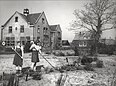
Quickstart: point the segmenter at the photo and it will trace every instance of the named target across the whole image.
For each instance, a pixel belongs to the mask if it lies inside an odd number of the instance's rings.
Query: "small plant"
[[[67,52],[66,55],[69,56],[74,56],[74,54],[72,53]]]
[[[52,54],[56,55],[55,51],[54,53],[53,51]]]
[[[99,58],[95,57],[94,56],[93,61],[97,61],[98,59]]]
[[[62,52],[58,52],[54,54],[57,56],[64,56],[66,55]]]
[[[44,69],[46,73],[49,73],[50,69],[51,68],[47,67]]]
[[[59,52],[59,56],[65,56],[65,54],[63,52]]]
[[[88,71],[93,71],[94,70],[91,64],[90,63],[86,63],[84,69]]]
[[[99,60],[97,60],[96,63],[96,67],[101,68],[103,67],[103,61]]]
[[[44,53],[48,54],[52,54],[51,53],[50,51],[48,51]]]
[[[87,63],[92,63],[93,62],[93,58],[90,58],[84,55],[81,60],[81,64],[84,65]]]
[[[60,51],[61,52],[54,52],[52,53],[56,56],[65,56],[65,54],[64,53]]]

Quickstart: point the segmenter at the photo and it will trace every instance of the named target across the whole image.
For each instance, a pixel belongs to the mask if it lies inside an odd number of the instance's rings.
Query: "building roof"
[[[70,44],[68,40],[62,40],[62,45],[65,46],[69,46]]]
[[[50,25],[51,32],[52,31],[57,31],[56,27],[59,25]]]
[[[33,13],[35,14],[30,14],[26,16],[28,23],[29,21],[32,26],[35,22],[36,22],[38,18],[41,14],[42,13]]]
[[[34,24],[42,13],[37,13],[29,14],[26,16],[23,14],[16,11],[8,20],[3,26],[4,26],[10,21],[13,16],[17,13],[23,17],[24,20],[25,18],[25,22],[26,20],[28,24],[29,22],[32,26]]]
[[[85,31],[87,32],[80,32],[75,34],[74,40],[90,40],[91,34],[92,33]]]

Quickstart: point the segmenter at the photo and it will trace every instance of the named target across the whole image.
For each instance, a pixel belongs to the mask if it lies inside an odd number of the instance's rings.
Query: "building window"
[[[44,35],[48,35],[48,28],[44,27],[43,30]]]
[[[40,41],[40,37],[38,35],[37,40],[38,41]]]
[[[15,44],[15,37],[11,37],[10,41],[11,40],[10,42],[12,43],[9,45],[14,46]]]
[[[40,26],[38,25],[37,30],[38,34],[40,31]]]
[[[46,29],[44,26],[43,30],[45,31]]]
[[[30,36],[27,36],[26,38],[27,42],[30,42]]]
[[[24,25],[21,25],[20,28],[20,33],[24,33]]]
[[[15,30],[17,30],[17,27],[15,27]]]
[[[25,37],[20,37],[20,42],[21,40],[22,45],[25,45]]]
[[[79,47],[87,47],[87,42],[83,41],[85,42],[79,42]]]
[[[49,40],[49,36],[48,35],[44,35],[43,40],[45,41],[43,42],[48,42]]]
[[[12,33],[12,26],[9,26],[9,33]]]
[[[87,42],[83,42],[83,47],[86,47],[87,46]]]
[[[15,46],[15,37],[6,37],[5,42],[7,47],[8,46]]]
[[[6,46],[9,46],[10,44],[10,37],[6,37],[5,42]]]
[[[18,22],[18,17],[15,17],[15,22]]]
[[[45,22],[44,18],[42,18],[42,24],[46,23]]]
[[[61,33],[59,31],[58,34],[59,38],[61,35]]]

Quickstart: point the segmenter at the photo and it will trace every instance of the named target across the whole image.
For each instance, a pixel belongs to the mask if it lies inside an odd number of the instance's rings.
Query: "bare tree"
[[[116,1],[114,0],[91,0],[89,4],[88,2],[85,6],[84,4],[85,10],[79,10],[81,11],[76,10],[75,9],[74,14],[76,17],[76,21],[74,21],[71,25],[71,30],[75,30],[84,28],[91,32],[92,33],[91,37],[94,41],[95,45],[95,50],[97,53],[97,48],[99,41],[100,38],[103,30],[109,29],[113,29],[115,26],[116,22],[114,22],[114,17],[116,21]]]

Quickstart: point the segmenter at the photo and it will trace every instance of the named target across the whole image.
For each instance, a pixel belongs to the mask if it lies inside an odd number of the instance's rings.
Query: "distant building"
[[[78,50],[79,54],[82,54],[89,53],[91,48],[92,39],[90,39],[90,34],[91,36],[90,32],[85,31],[81,31],[83,32],[76,33],[71,45],[74,47],[76,47]]]
[[[80,32],[76,34],[75,35],[75,36],[72,42],[72,45],[78,48],[79,52],[80,53],[84,53],[89,52],[92,46],[91,46],[93,42],[94,41],[90,38],[91,34],[91,33],[87,31],[84,31]],[[100,42],[101,43],[108,45],[116,45],[116,28],[112,28],[114,29],[108,29],[103,31],[101,35]]]
[[[59,24],[57,25],[50,25],[51,33],[51,43],[52,49],[59,49],[62,45],[62,31],[60,25]]]
[[[24,9],[23,14],[16,11],[8,20],[2,27],[1,34],[2,34],[1,39],[3,41],[5,41],[7,47],[8,46],[13,46],[15,45],[17,41],[21,41],[23,45],[24,44],[27,42],[30,42],[32,40],[36,41],[40,41],[42,46],[44,47],[42,48],[49,49],[51,46],[51,33],[57,32],[58,37],[59,36],[59,40],[63,39],[61,34],[60,36],[58,35],[62,33],[58,33],[62,31],[61,30],[60,25],[56,25],[58,26],[54,29],[57,29],[57,31],[55,32],[54,30],[52,31],[51,28],[50,28],[44,12],[40,13],[34,13],[30,14],[29,11],[29,9]],[[56,35],[57,34],[53,35],[56,36]],[[57,37],[53,37],[55,38]],[[53,39],[55,40],[57,39]]]
[[[101,37],[100,41],[101,43],[105,43],[107,45],[116,45],[116,28],[112,28],[114,29],[108,29],[103,31]]]
[[[68,40],[62,40],[62,48],[60,49],[71,49],[71,46]]]
[[[62,40],[62,46],[70,46],[70,44],[68,40]]]

